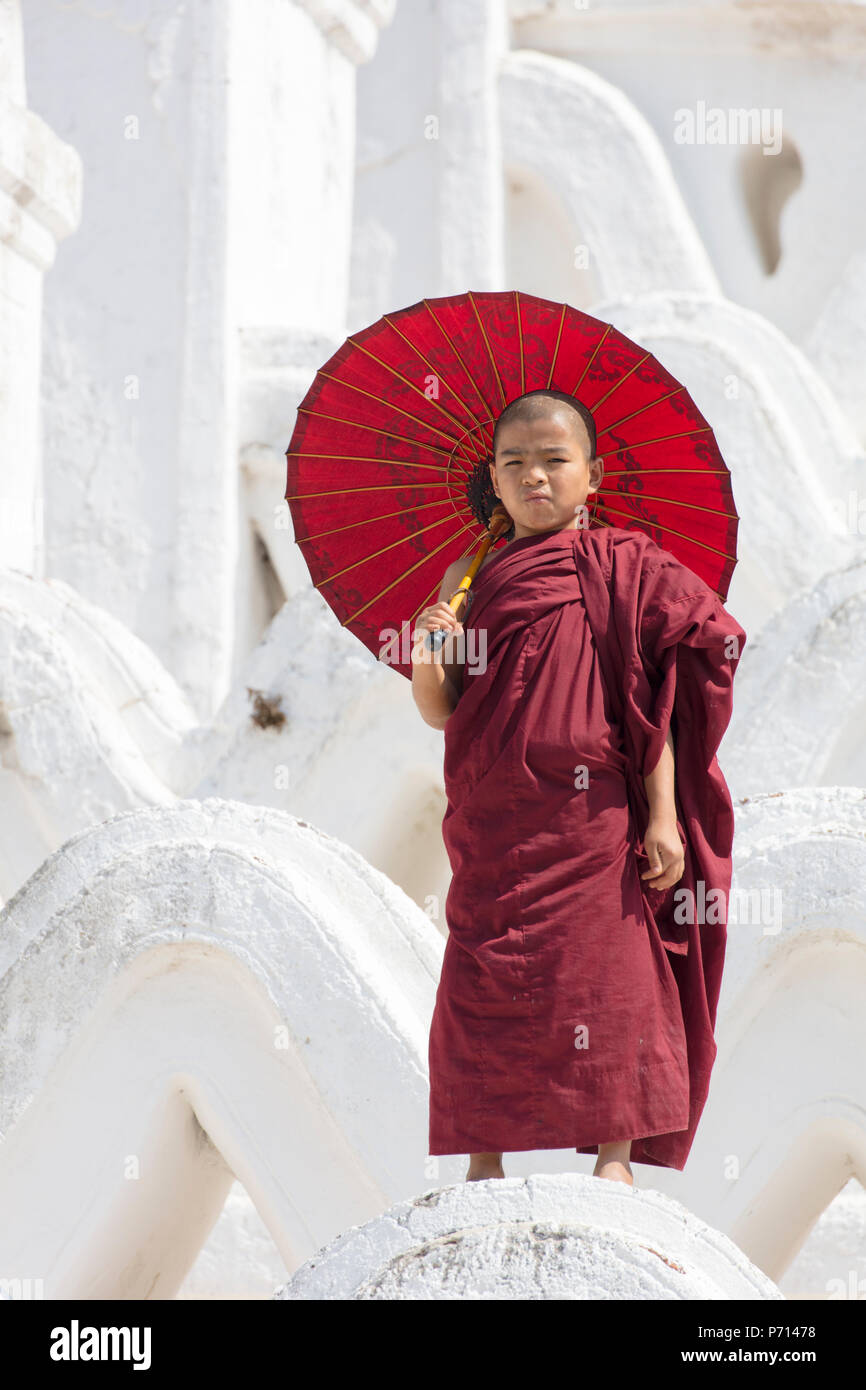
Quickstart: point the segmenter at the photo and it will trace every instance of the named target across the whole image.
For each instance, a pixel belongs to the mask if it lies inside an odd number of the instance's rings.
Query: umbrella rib
[[[427,402],[433,405],[442,412],[455,428],[465,433],[465,425],[459,420],[438,401],[429,396],[409,379],[389,364],[374,354],[362,344],[350,336],[348,340],[354,347],[358,348],[374,361],[401,381],[408,387],[420,394]],[[344,379],[340,378],[343,384],[352,385]],[[445,382],[446,388],[457,396]],[[429,362],[424,364],[430,366]],[[410,342],[410,346],[415,347]],[[434,373],[438,378],[438,373]]]
[[[398,584],[403,582],[411,574],[454,540],[458,532],[448,537],[444,542],[426,555],[409,569],[400,574],[388,585],[372,598],[362,607],[343,621],[343,627],[355,620],[375,602],[386,594]],[[469,532],[471,528],[467,523],[460,530]]]
[[[684,507],[705,512],[711,515],[726,518],[730,518],[730,512],[704,506],[699,504],[666,497],[660,497],[642,493],[632,493],[625,490],[612,490],[607,494],[614,497],[631,498],[641,501],[654,501],[667,505]],[[658,521],[659,526],[665,524]]]
[[[562,304],[560,320],[555,347],[548,375],[547,387],[550,388],[552,380],[559,348],[565,317],[566,309],[566,305]]]
[[[482,322],[471,291],[467,291],[467,295],[473,309],[479,327],[499,386],[503,409],[506,404],[505,392],[497,364],[494,355],[491,350],[486,330]]]
[[[389,544],[367,554],[341,569],[333,572],[317,583],[315,587],[319,588],[335,579],[344,575],[357,567],[377,558],[434,528],[442,525],[442,518],[421,528],[409,535],[402,536]],[[449,536],[443,544],[447,544],[453,538]],[[469,529],[465,523],[463,529]],[[409,569],[405,574],[412,573]]]
[[[447,450],[435,445],[426,443],[419,446],[418,441],[410,437],[397,435],[389,431],[386,431],[375,425],[366,424],[360,421],[336,417],[321,412],[313,411],[303,407],[298,407],[298,412],[302,410],[316,420],[329,420],[355,428],[371,430],[385,438],[394,439],[443,454],[450,458],[453,450]],[[305,451],[287,451],[287,456],[304,456]],[[326,455],[306,454],[307,457],[347,457],[342,455]],[[391,462],[408,463],[408,460],[392,460],[384,459],[377,462]],[[446,466],[441,471],[449,471]]]
[[[607,392],[607,393],[592,405],[594,411],[603,405],[642,364],[652,357],[652,353],[646,352],[643,358],[636,360],[630,369],[622,375]]]
[[[324,455],[301,453],[292,453],[287,456],[312,459],[341,459],[345,461],[385,464],[429,471],[443,472],[447,473],[452,471],[442,465],[424,464],[410,460],[392,459],[378,459],[358,456],[344,455]],[[425,483],[424,486],[447,486],[445,481]],[[406,483],[394,483],[387,486],[406,486]]]
[[[611,324],[607,324],[591,356],[586,363],[581,375],[570,394],[575,395],[604,343],[613,326]],[[594,410],[594,406],[587,407]]]
[[[623,476],[642,477],[652,474],[663,473],[690,474],[697,474],[709,476],[730,476],[729,470],[723,468],[722,470],[677,468],[642,468],[638,470],[630,469],[604,472],[604,478]]]
[[[702,433],[712,433],[711,427],[707,426],[702,428],[673,435],[660,437],[622,446],[614,450],[603,450],[605,456],[615,456],[621,453],[628,452],[662,442],[669,442],[676,439],[689,438]]]
[[[685,390],[684,386],[680,385],[666,395],[657,397],[641,406],[630,414],[604,427],[599,431],[600,435],[618,428],[647,410],[669,399]]]
[[[515,308],[515,313],[517,324],[519,347],[519,354],[521,377],[521,395],[525,393],[526,382],[522,327],[520,311],[519,292],[514,290]]]
[[[387,314],[384,318],[394,332],[398,333],[412,350],[413,350],[434,375],[441,378],[441,375],[417,345],[410,340],[391,320]],[[460,397],[455,388],[444,382],[446,389],[450,391],[464,406],[468,414],[475,422],[477,427],[482,429],[482,423],[472,408]],[[452,344],[434,316],[433,316],[437,326],[449,342],[449,345],[455,353],[459,360],[459,354],[457,354]],[[471,382],[467,370],[461,361],[461,366]]]
[[[667,534],[694,543],[711,552],[726,559],[736,559],[726,552],[706,543],[699,541],[696,537],[676,531],[672,528],[665,525],[663,528]],[[612,515],[626,517],[633,521],[637,520],[646,525],[661,525],[661,523],[656,523],[619,510],[612,507],[606,502],[605,507]],[[635,529],[630,527],[625,529]]]
[[[448,432],[430,421],[423,420],[398,406],[353,383],[320,371],[318,375],[322,375],[329,379],[335,381],[338,385],[365,395],[369,399],[374,400],[377,404],[389,406],[408,418],[415,424],[427,429],[433,430],[443,435],[451,442],[452,446],[458,443]],[[343,423],[354,424],[354,421],[344,421]],[[333,418],[328,415],[321,418]],[[315,416],[317,412],[309,412]]]
[[[471,374],[454,342],[438,319],[430,306],[429,301],[425,298],[422,302],[436,325],[437,329],[441,333],[463,370],[467,380],[470,384],[480,400],[485,404],[483,396],[476,386]],[[481,427],[483,422],[476,415],[474,410],[470,410],[470,414],[476,419],[476,423]]]
[[[389,490],[403,490],[415,486],[422,487],[426,490],[436,487],[452,487],[449,482],[438,482],[413,485],[405,482],[365,487],[349,488],[340,487],[319,492],[298,494],[285,494],[285,500],[310,500],[325,497],[342,496],[362,492],[375,492]],[[624,470],[623,474],[609,475],[605,476],[615,476],[628,475],[628,470]]]
[[[396,512],[361,518],[347,525],[333,528],[326,531],[295,538],[297,544],[318,540],[324,537],[350,530],[354,531],[364,524],[378,523],[385,520],[397,517],[413,516],[424,509],[448,505],[452,498],[418,504],[410,508],[404,508]]]

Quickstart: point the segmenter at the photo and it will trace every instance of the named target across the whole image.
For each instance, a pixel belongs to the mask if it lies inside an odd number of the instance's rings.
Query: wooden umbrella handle
[[[463,602],[480,567],[491,546],[498,537],[510,528],[512,520],[501,502],[494,510],[488,524],[488,531],[462,579],[460,584],[447,601],[449,606],[456,615],[458,609]],[[445,628],[439,628],[425,633],[425,644],[430,651],[439,651],[449,630]]]

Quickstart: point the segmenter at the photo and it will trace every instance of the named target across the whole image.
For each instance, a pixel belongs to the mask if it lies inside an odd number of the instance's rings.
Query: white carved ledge
[[[366,1225],[349,1229],[307,1263],[274,1296],[282,1300],[620,1300],[781,1299],[785,1296],[729,1240],[668,1196],[581,1174],[541,1174],[526,1178],[491,1179],[437,1189],[397,1205]]]
[[[74,837],[44,864],[0,914],[0,1269],[40,1272],[47,1297],[172,1297],[192,1265],[236,1174],[251,1197],[290,1271],[344,1225],[368,1219],[420,1186],[425,1158],[427,1109],[426,1048],[443,941],[423,912],[344,844],[285,814],[214,800],[125,814]],[[141,1180],[127,1180],[124,1167],[128,1154],[141,1159]]]

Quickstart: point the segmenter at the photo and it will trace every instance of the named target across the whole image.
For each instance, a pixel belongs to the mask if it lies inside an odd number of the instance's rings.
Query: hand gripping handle
[[[427,649],[435,652],[440,650],[449,631],[447,628],[439,628],[425,633],[425,644]],[[464,583],[449,597],[448,604],[456,614],[457,608],[463,600],[462,596],[468,593],[469,584]]]

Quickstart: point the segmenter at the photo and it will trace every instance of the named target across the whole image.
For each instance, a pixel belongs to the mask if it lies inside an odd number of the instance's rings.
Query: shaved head
[[[493,453],[495,458],[498,437],[501,427],[516,420],[535,420],[550,413],[552,406],[558,403],[567,408],[573,420],[575,438],[588,460],[596,456],[597,437],[594,419],[586,406],[571,395],[554,389],[540,389],[520,396],[506,406],[495,423],[493,435]]]

